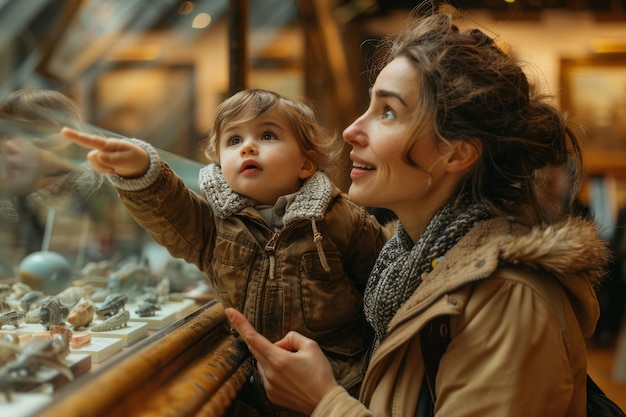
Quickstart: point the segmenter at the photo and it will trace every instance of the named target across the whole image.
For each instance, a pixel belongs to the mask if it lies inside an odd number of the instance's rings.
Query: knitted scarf
[[[370,275],[364,297],[364,308],[367,319],[375,331],[374,351],[387,334],[387,327],[392,318],[401,306],[414,292],[422,281],[422,275],[431,271],[436,264],[445,254],[453,246],[478,223],[493,217],[492,212],[483,203],[472,203],[466,198],[461,198],[454,202],[450,203],[437,212],[415,244],[399,222],[396,233],[382,249]]]

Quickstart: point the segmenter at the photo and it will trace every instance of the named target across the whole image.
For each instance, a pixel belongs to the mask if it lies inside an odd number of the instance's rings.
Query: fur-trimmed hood
[[[572,218],[544,228],[533,228],[528,234],[512,239],[500,248],[500,261],[516,265],[522,265],[531,269],[543,269],[556,277],[565,288],[584,334],[589,337],[594,333],[599,311],[595,290],[605,276],[610,253],[607,242],[599,239],[599,229],[596,223],[579,217]]]
[[[599,229],[596,223],[579,217],[574,217],[559,223],[543,228],[534,228],[527,234],[511,240],[503,245],[500,256],[503,261],[515,264],[520,263],[534,269],[543,268],[555,275],[565,284],[574,274],[596,286],[605,275],[605,267],[610,255],[605,241],[599,240]]]

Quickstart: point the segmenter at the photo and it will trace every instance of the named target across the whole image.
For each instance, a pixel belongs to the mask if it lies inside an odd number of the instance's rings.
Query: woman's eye
[[[391,108],[387,107],[386,106],[383,112],[383,119],[395,119],[396,116],[394,112]]]

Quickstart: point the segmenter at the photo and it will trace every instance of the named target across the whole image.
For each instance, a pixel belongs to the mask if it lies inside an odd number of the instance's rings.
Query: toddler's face
[[[299,189],[302,180],[307,178],[314,173],[315,167],[303,154],[285,116],[278,110],[274,109],[257,118],[231,121],[224,126],[220,139],[219,148],[221,168],[226,181],[233,190],[262,204],[273,205],[280,196],[295,192]]]

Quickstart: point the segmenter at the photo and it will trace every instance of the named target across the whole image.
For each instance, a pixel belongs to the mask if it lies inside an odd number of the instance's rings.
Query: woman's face
[[[406,58],[401,57],[393,60],[380,72],[372,89],[369,108],[343,132],[344,140],[354,147],[350,154],[353,165],[350,176],[352,183],[349,189],[349,195],[352,200],[362,205],[388,208],[396,213],[405,227],[411,221],[420,223],[420,228],[443,203],[448,196],[443,197],[437,187],[445,168],[439,163],[444,157],[445,143],[438,147],[432,137],[426,136],[417,139],[409,154],[415,165],[408,164],[403,158],[407,141],[414,130],[414,115],[418,111],[419,95],[417,68]],[[416,220],[415,215],[421,218]]]

